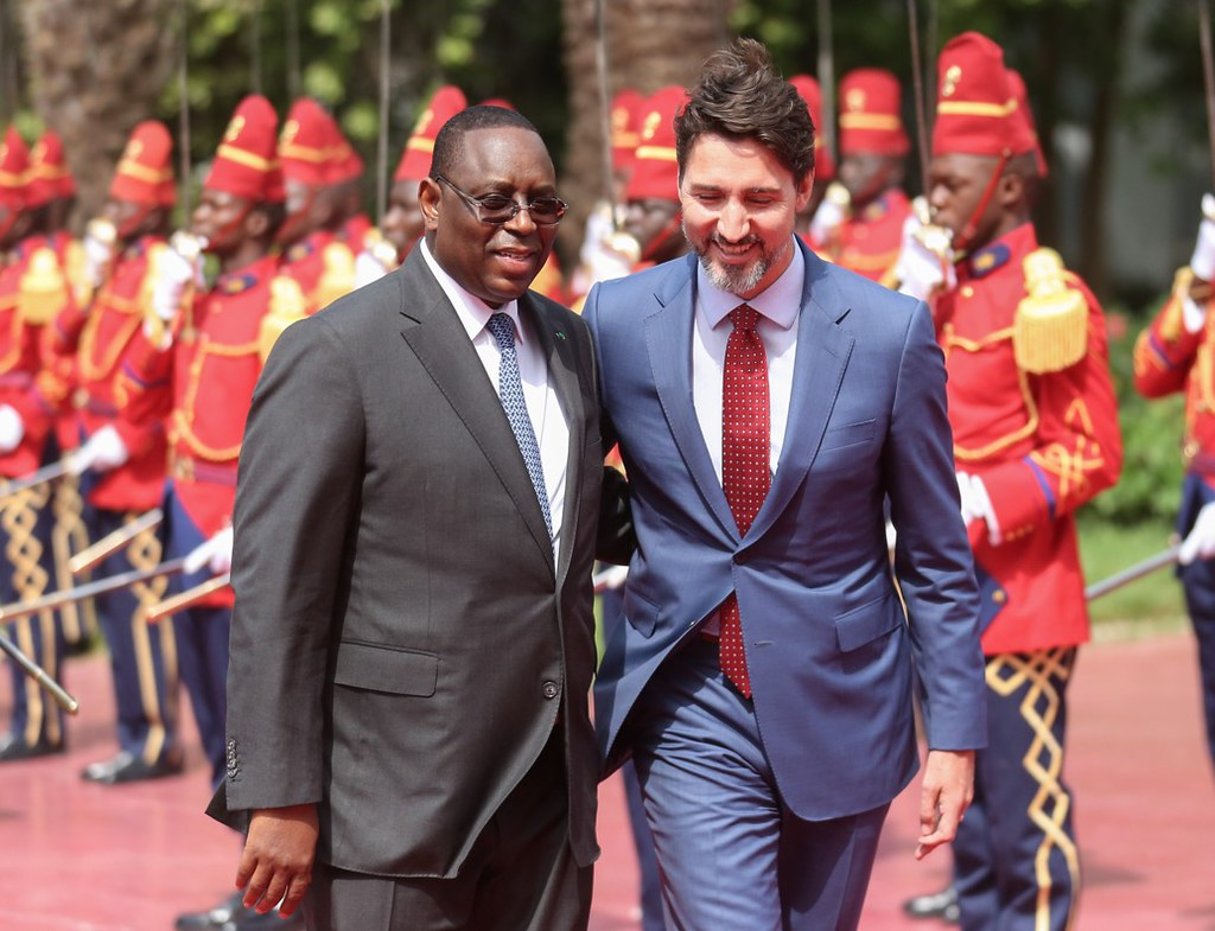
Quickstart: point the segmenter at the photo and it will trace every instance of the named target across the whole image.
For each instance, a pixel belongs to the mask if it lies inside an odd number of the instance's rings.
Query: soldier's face
[[[111,199],[106,203],[103,214],[114,226],[119,242],[128,243],[147,231],[148,219],[156,208],[129,200]]]
[[[955,248],[971,248],[986,243],[999,218],[1001,208],[998,197],[990,197],[980,216],[975,217],[998,162],[997,158],[961,153],[934,156],[931,162],[929,180],[929,206],[933,223],[953,231]],[[976,220],[975,231],[968,242],[961,242],[962,231],[970,224],[973,216]]]
[[[207,251],[223,257],[235,251],[249,238],[244,225],[253,207],[251,201],[228,192],[204,187],[192,217],[191,232],[207,239]]]
[[[381,223],[381,228],[386,240],[396,248],[400,259],[408,254],[425,233],[425,226],[419,200],[419,192],[420,182],[412,179],[404,179],[395,183],[390,191],[388,206]]]
[[[292,244],[304,238],[325,225],[330,218],[331,213],[322,186],[308,184],[295,179],[284,179],[285,197],[285,217],[275,236],[276,241],[283,244]]]
[[[892,157],[873,153],[853,153],[844,157],[840,165],[839,173],[840,181],[849,192],[851,204],[856,208],[864,207],[882,194],[893,184],[897,183],[900,160]]]
[[[538,226],[532,219],[530,211],[522,210],[500,225],[480,222],[475,209],[450,186],[428,178],[421,183],[420,196],[429,245],[440,266],[464,288],[494,308],[523,295],[547,260],[558,226]],[[469,130],[463,137],[463,157],[450,170],[447,179],[475,199],[497,192],[520,202],[556,195],[555,169],[545,146],[538,134],[520,127]]]
[[[812,192],[813,174],[809,172],[800,184],[767,147],[753,138],[734,139],[706,133],[695,140],[688,153],[680,185],[684,232],[711,280],[718,286],[744,299],[756,296],[780,276],[792,260],[793,236],[797,214],[805,209]]]
[[[646,198],[629,202],[626,216],[625,229],[638,243],[645,258],[658,262],[671,258],[683,251],[685,242],[678,220],[680,204],[661,198]]]

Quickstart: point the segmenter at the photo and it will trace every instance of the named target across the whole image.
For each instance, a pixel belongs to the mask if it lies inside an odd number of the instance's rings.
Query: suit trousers
[[[1187,608],[1197,643],[1207,740],[1211,761],[1215,766],[1215,560],[1196,560],[1188,566],[1178,568],[1183,586]],[[1186,476],[1177,528],[1182,539],[1190,532],[1202,506],[1215,500],[1215,492],[1200,475],[1192,474]]]
[[[765,753],[751,704],[727,682],[720,670],[717,643],[696,635],[668,658],[641,694],[622,736],[631,743],[660,865],[667,927],[673,931],[708,931],[719,927],[759,931],[843,931],[857,928],[888,804],[847,817],[817,822],[801,820],[784,803]]]
[[[311,885],[302,904],[308,931],[585,931],[589,920],[593,867],[579,868],[568,844],[568,795],[565,774],[565,746],[558,726],[528,773],[505,800],[474,845],[458,876],[452,879],[382,877],[342,870],[325,864],[315,864]],[[383,805],[410,803],[403,799],[382,799]]]
[[[1076,648],[1060,647],[1023,654],[997,654],[987,660],[989,746],[976,754],[975,794],[953,844],[956,883],[963,931],[1064,931],[1073,924],[1081,884],[1079,852],[1073,827],[1074,798],[1063,778],[1067,715],[1066,689],[1074,668]]]

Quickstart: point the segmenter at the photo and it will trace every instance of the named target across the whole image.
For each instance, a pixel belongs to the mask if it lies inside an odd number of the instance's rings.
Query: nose
[[[745,237],[749,231],[749,217],[745,207],[739,200],[731,199],[723,208],[718,218],[717,227],[720,236],[730,242],[737,242]]]
[[[503,226],[523,236],[532,232],[536,229],[536,225],[531,216],[529,205],[516,202],[516,211],[513,216]]]

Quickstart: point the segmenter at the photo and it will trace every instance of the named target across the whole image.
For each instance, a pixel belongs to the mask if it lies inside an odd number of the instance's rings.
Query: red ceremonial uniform
[[[1067,272],[1067,285],[1082,295],[1087,307],[1087,349],[1080,360],[1062,370],[1035,374],[1018,365],[1015,356],[1015,316],[1027,293],[1023,262],[1038,246],[1032,225],[1025,224],[958,264],[958,286],[938,298],[935,307],[940,342],[946,354],[948,400],[958,470],[981,476],[990,497],[1003,542],[992,547],[985,534],[972,542],[984,595],[984,653],[1021,652],[1088,641],[1089,630],[1073,511],[1116,481],[1122,460],[1114,390],[1110,379],[1104,318],[1097,300],[1079,279]]]
[[[148,307],[158,253],[167,248],[163,238],[147,236],[138,240],[118,257],[108,278],[98,291],[87,314],[75,309],[60,315],[56,321],[56,350],[75,360],[76,387],[72,394],[77,430],[90,437],[107,423],[115,426],[130,456],[126,463],[103,474],[88,496],[92,506],[113,511],[144,511],[161,503],[166,461],[166,439],[162,420],[153,417],[137,424],[118,416],[126,395],[119,385],[123,356],[140,333]]]
[[[848,217],[835,233],[831,250],[835,263],[888,287],[894,284],[891,274],[901,248],[903,225],[911,209],[909,200],[902,190],[892,188],[855,214]]]

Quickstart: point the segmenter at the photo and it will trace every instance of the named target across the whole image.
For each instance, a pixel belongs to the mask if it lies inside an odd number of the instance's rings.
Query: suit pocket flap
[[[434,654],[407,650],[381,645],[344,641],[339,646],[334,677],[335,684],[389,693],[428,697],[435,693],[437,685],[438,656]]]
[[[623,611],[628,623],[641,634],[647,638],[653,635],[657,619],[658,607],[626,583],[623,601]]]
[[[840,650],[846,652],[856,649],[894,630],[904,622],[901,608],[891,608],[894,597],[893,593],[887,593],[836,618],[835,625]]]
[[[866,442],[872,438],[876,431],[876,419],[872,419],[864,421],[832,427],[825,432],[821,446],[821,450],[836,449]]]

